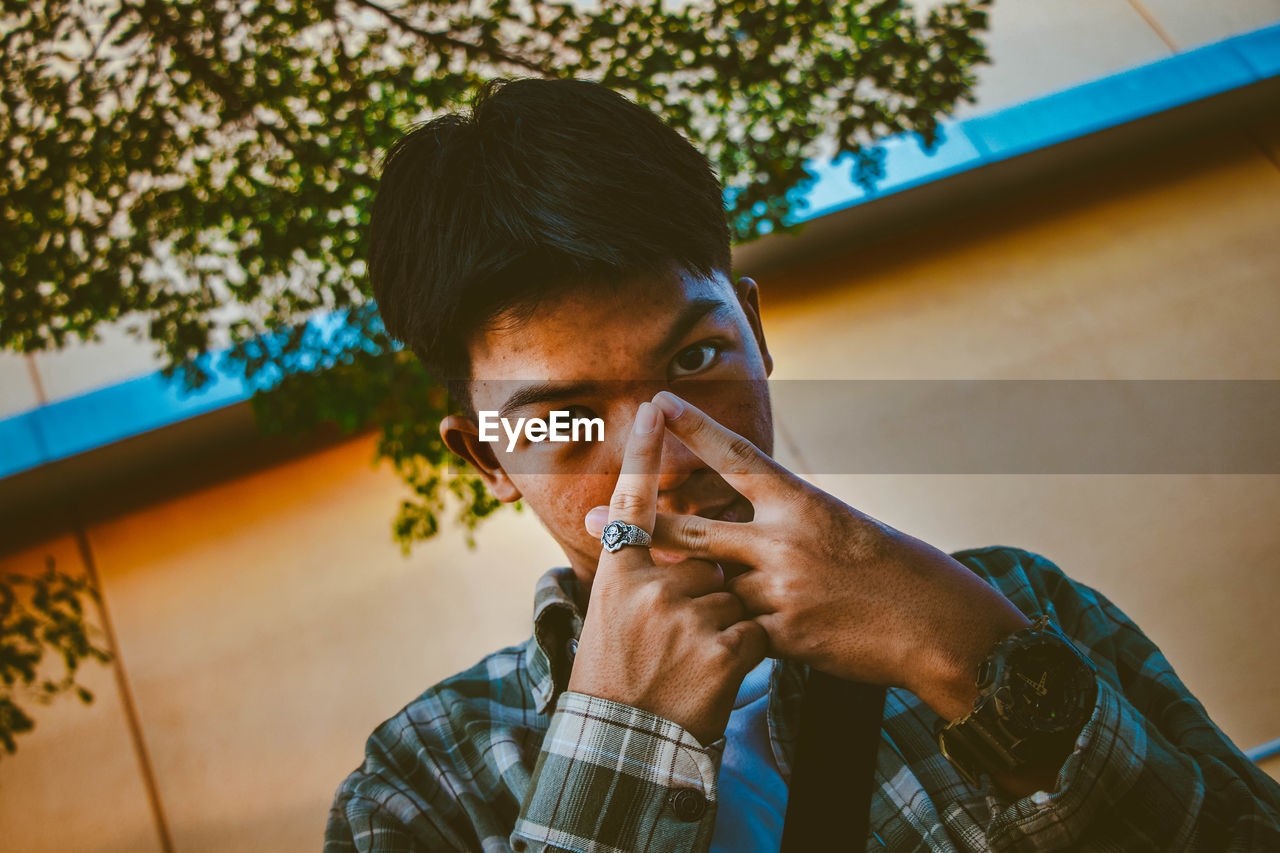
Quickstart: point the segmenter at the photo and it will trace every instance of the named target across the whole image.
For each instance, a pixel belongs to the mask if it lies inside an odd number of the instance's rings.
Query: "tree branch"
[[[419,27],[395,12],[369,0],[351,0],[355,5],[378,13],[400,28],[415,35],[435,47],[449,47],[461,50],[470,55],[477,55],[498,61],[509,63],[534,72],[543,77],[555,77],[554,72],[541,63],[512,54],[495,47],[489,48],[463,40],[444,32],[432,32]]]
[[[240,94],[234,83],[217,72],[205,57],[187,42],[179,28],[180,23],[172,19],[163,0],[142,0],[139,10],[151,27],[188,65],[195,76],[199,79],[229,107],[237,119],[243,116],[252,108]]]

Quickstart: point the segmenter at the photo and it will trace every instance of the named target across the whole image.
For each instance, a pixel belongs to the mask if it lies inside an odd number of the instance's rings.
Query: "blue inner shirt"
[[[735,700],[725,734],[727,742],[722,760],[718,785],[718,808],[711,846],[712,853],[741,853],[745,851],[777,850],[780,846],[787,798],[787,786],[780,773],[770,744],[767,720],[768,696],[773,660],[766,658],[745,677]]]

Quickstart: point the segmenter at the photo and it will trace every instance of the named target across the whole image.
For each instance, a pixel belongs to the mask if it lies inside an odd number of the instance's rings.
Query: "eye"
[[[689,347],[678,353],[672,361],[671,370],[672,377],[686,376],[701,372],[713,366],[718,360],[723,348],[715,343],[701,343]]]
[[[569,412],[570,418],[574,420],[579,419],[592,419],[597,417],[596,413],[588,407],[579,405],[572,405],[564,408]]]
[[[589,407],[581,405],[570,405],[562,408],[569,413],[571,423],[581,420],[590,421],[599,417],[595,411]],[[576,446],[581,445],[584,439],[588,445],[592,442],[593,431],[588,428],[582,432],[583,440],[577,441],[576,445],[571,441],[571,445]],[[573,435],[572,426],[570,435]]]

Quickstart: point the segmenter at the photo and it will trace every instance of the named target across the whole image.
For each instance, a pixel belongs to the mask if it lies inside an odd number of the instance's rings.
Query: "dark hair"
[[[528,305],[569,286],[606,283],[637,274],[679,267],[704,276],[729,271],[730,249],[721,187],[705,156],[650,111],[599,84],[571,79],[526,80],[490,82],[475,98],[469,114],[443,116],[416,127],[389,150],[372,212],[368,273],[386,331],[409,346],[439,380],[465,378],[471,373],[465,349],[470,336],[504,310]]]

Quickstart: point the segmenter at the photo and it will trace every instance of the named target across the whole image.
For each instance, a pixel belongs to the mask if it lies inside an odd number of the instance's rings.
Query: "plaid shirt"
[[[564,690],[582,618],[574,603],[574,576],[568,569],[553,569],[536,586],[533,638],[492,654],[471,668],[432,687],[375,730],[367,742],[365,762],[338,787],[326,831],[325,853],[440,851],[636,851],[707,851],[715,822],[718,768],[725,740],[704,747],[678,725],[643,710]],[[1066,576],[1046,558],[1024,550],[997,546],[956,552],[953,556],[990,582],[1029,617],[1046,612],[1098,666],[1099,688],[1095,708],[1051,791],[1011,800],[983,778],[983,790],[971,789],[940,754],[934,735],[936,714],[901,688],[887,691],[866,849],[962,851],[995,850],[1280,850],[1280,788],[1248,760],[1212,722],[1154,644],[1106,597]],[[788,778],[806,669],[775,660],[767,711],[772,748],[784,778]]]

